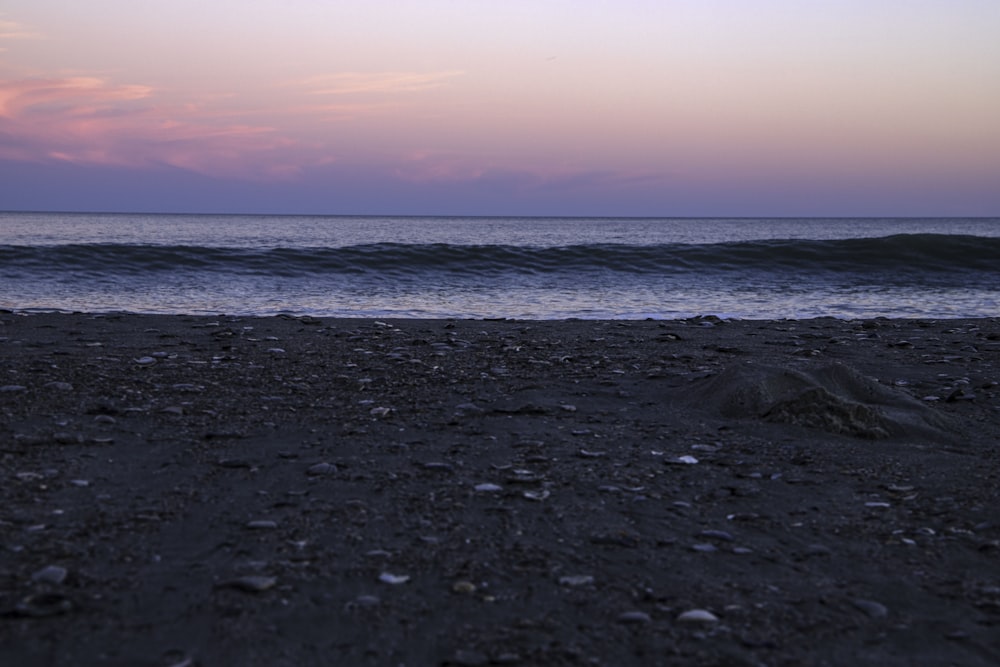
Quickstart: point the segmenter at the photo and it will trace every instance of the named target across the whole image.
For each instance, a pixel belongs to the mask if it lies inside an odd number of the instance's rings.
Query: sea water
[[[0,308],[15,310],[262,315],[283,313],[346,317],[588,319],[680,318],[701,315],[754,319],[822,317],[984,317],[1000,315],[1000,219],[691,219],[394,217],[0,213]]]

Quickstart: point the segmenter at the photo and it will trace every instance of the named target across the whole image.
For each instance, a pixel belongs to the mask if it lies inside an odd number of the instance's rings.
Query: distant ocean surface
[[[751,319],[878,316],[944,318],[1000,316],[1000,219],[657,219],[256,216],[28,213],[0,213],[0,308],[16,310],[256,315],[291,314],[345,317],[587,319],[681,318],[702,315]]]

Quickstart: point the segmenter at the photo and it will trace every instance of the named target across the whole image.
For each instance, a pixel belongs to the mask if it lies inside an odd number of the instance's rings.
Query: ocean
[[[1000,219],[676,219],[296,216],[0,213],[0,308],[18,311],[60,311],[259,315],[282,314],[343,317],[585,319],[672,319],[707,315],[743,319],[904,317],[909,319],[1000,316]]]

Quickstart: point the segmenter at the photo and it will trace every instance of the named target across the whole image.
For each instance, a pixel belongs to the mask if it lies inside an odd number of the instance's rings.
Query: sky
[[[4,0],[0,7],[0,209],[176,212],[413,215],[724,216],[1000,216],[1000,3],[995,0],[391,0]]]

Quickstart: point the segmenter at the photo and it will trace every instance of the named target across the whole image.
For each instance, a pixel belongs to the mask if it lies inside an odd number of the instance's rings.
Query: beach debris
[[[595,580],[593,576],[589,575],[568,575],[560,577],[558,581],[560,585],[570,587],[575,587],[593,584]]]
[[[882,439],[894,435],[921,434],[941,434],[949,430],[948,419],[901,390],[881,383],[844,364],[834,363],[797,368],[754,364],[731,366],[688,393],[688,400],[715,410],[726,418],[751,418],[803,427],[865,439]]]
[[[50,565],[39,570],[32,574],[32,580],[39,583],[48,583],[58,585],[64,583],[68,575],[68,570],[60,566]]]
[[[277,577],[258,575],[247,575],[219,583],[217,588],[232,588],[246,592],[262,592],[273,588],[277,582]]]
[[[692,609],[679,614],[676,620],[681,623],[715,623],[719,621],[718,617],[708,610],[702,609]]]
[[[398,585],[406,583],[410,580],[410,576],[406,575],[397,575],[387,572],[382,572],[378,578],[380,582],[392,585]]]
[[[628,611],[620,614],[617,619],[619,623],[628,624],[646,624],[652,621],[648,613],[640,611]]]

